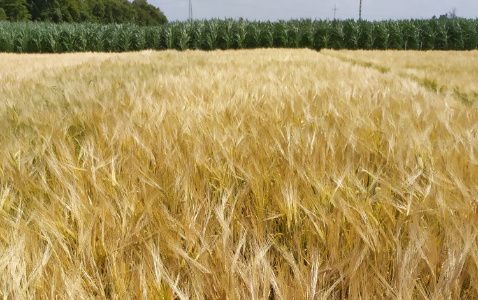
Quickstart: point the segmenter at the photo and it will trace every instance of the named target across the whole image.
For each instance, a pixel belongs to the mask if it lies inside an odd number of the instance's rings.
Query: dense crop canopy
[[[120,52],[150,49],[160,50],[169,49],[185,50],[190,49],[212,50],[220,49],[267,48],[309,48],[318,50],[322,48],[345,49],[396,49],[433,50],[471,50],[477,48],[478,33],[478,20],[464,19],[457,19],[439,20],[414,20],[370,22],[366,21],[357,22],[353,20],[335,21],[312,20],[306,19],[274,22],[264,22],[228,19],[224,20],[215,19],[199,21],[175,22],[153,27],[144,27],[128,24],[119,25],[79,24],[27,23],[14,23],[4,22],[0,23],[0,52],[34,53],[81,52],[85,51]]]
[[[478,63],[478,51],[322,51],[278,49],[230,51],[147,51],[127,53],[34,54],[30,55],[0,54],[0,299],[435,299],[478,299]],[[184,31],[196,34],[197,27],[178,27],[168,33],[175,37]],[[204,26],[214,44],[214,28],[208,24]],[[137,39],[131,34],[129,47],[136,47]],[[276,30],[287,25],[270,24]],[[251,23],[243,22],[247,33]]]

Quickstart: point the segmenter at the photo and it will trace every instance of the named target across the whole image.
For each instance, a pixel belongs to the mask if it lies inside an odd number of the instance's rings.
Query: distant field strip
[[[146,51],[133,53],[29,55],[0,54],[0,296],[4,298],[225,299],[438,299],[478,299],[478,111],[476,102],[463,103],[453,92],[455,87],[468,95],[476,91],[477,52],[318,52],[310,50],[263,49],[234,51]],[[447,91],[437,92],[416,79],[431,79]]]
[[[334,56],[342,60],[377,69],[381,72],[387,72],[391,71],[400,76],[409,78],[419,83],[423,86],[433,91],[449,94],[466,103],[472,104],[478,102],[478,51],[456,52],[446,52],[442,51],[430,52],[404,51],[338,51],[322,50],[323,54]]]
[[[302,19],[280,20],[276,22],[249,21],[241,18],[237,20],[233,19],[219,19],[172,22],[158,26],[139,26],[131,24],[52,23],[30,22],[0,22],[0,52],[17,53],[107,52],[121,52],[149,50],[214,50],[272,48],[306,48],[318,50],[322,49],[411,50],[476,50],[478,46],[478,19],[450,18],[388,21],[322,20]]]

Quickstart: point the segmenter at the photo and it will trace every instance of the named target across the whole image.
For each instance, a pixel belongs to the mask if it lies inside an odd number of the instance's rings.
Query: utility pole
[[[189,0],[189,20],[192,21],[193,19],[192,3],[192,0]]]
[[[359,15],[359,21],[363,20],[362,19],[361,14],[362,16],[362,0],[360,0]]]
[[[336,18],[336,12],[338,9],[335,4],[333,11],[334,11],[334,21]]]

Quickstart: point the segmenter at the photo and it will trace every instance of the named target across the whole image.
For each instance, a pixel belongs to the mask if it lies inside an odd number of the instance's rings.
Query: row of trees
[[[0,0],[0,21],[35,21],[61,23],[63,22],[72,23],[81,23],[86,22],[106,24],[113,23],[130,23],[145,26],[152,26],[167,23],[167,19],[163,13],[157,8],[152,5],[147,3],[147,0],[135,0],[131,2],[127,0]]]

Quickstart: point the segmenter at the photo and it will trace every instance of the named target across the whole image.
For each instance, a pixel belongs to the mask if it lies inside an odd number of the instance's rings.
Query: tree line
[[[147,0],[135,0],[131,2],[127,0],[0,0],[0,21],[32,21],[62,23],[82,23],[87,22],[94,23],[107,24],[116,23],[120,24],[129,23],[144,26],[152,26],[167,23],[167,19],[160,9],[148,3]]]

